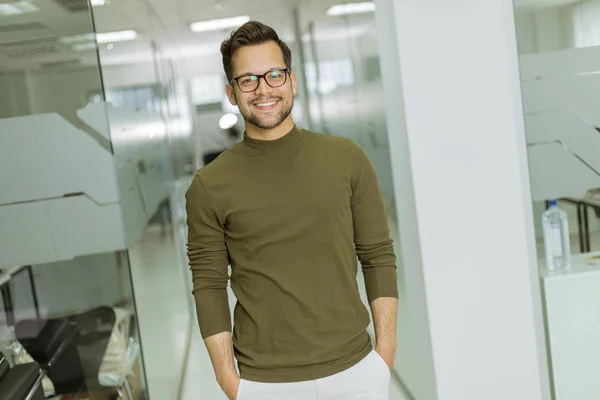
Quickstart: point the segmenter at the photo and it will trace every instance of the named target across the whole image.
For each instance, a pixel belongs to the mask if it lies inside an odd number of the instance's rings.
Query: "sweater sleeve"
[[[351,202],[354,230],[354,239],[357,256],[361,263],[366,285],[366,290],[369,303],[381,297],[398,297],[396,262],[392,240],[390,236],[388,219],[375,170],[365,151],[359,145],[354,145],[354,157],[352,179],[352,198]]]
[[[195,298],[198,320],[202,337],[206,338],[224,332],[232,332],[231,319],[227,292],[229,259],[225,239],[224,229],[220,223],[212,200],[199,175],[197,175],[186,194],[186,202],[188,233],[188,256],[193,278],[193,294]]]

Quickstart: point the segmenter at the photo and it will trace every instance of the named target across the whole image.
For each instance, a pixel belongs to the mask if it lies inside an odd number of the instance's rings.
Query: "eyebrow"
[[[250,75],[263,75],[259,73],[247,72],[246,72],[238,75],[236,76],[240,77]],[[264,72],[267,73],[274,70],[279,69],[284,69],[288,67],[274,67]]]

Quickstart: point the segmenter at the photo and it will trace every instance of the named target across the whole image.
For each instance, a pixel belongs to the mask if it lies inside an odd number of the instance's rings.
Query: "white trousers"
[[[290,383],[261,383],[244,380],[240,384],[236,400],[389,400],[390,370],[384,360],[373,350],[371,353],[355,366],[332,376],[316,380]]]

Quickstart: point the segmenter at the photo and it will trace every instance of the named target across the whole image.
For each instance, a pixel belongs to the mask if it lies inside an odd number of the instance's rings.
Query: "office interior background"
[[[24,374],[22,393],[42,393],[42,399],[225,399],[217,385],[197,327],[185,250],[186,236],[184,194],[196,170],[204,165],[204,154],[223,150],[235,142],[225,133],[232,125],[243,132],[242,115],[227,103],[219,46],[231,30],[252,18],[273,26],[291,47],[300,85],[293,116],[299,126],[326,134],[349,137],[364,147],[377,169],[399,261],[398,357],[393,373],[391,399],[430,399],[427,388],[436,386],[416,367],[425,355],[417,345],[416,316],[411,305],[409,278],[411,267],[403,256],[403,222],[398,212],[398,181],[395,177],[389,96],[403,97],[391,83],[402,73],[383,66],[381,49],[391,37],[378,8],[393,1],[359,2],[335,0],[276,1],[272,0],[0,0],[0,289],[0,351],[12,374]],[[600,262],[600,192],[600,119],[597,114],[600,56],[600,0],[517,0],[510,18],[516,29],[533,216],[537,257],[543,259],[541,216],[552,198],[569,213],[574,261],[569,272],[551,273],[539,264],[540,301],[543,305],[545,349],[552,397],[559,400],[600,399],[600,382],[595,374],[600,361]],[[0,389],[13,384],[0,374]],[[26,371],[35,361],[43,368]],[[440,192],[439,205],[443,207],[445,194]],[[360,273],[359,284],[366,302]]]

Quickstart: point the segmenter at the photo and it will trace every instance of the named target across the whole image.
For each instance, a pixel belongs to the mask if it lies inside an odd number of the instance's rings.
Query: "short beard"
[[[242,114],[245,120],[249,123],[261,129],[266,130],[270,130],[275,128],[282,124],[289,116],[293,110],[294,101],[292,98],[292,102],[291,107],[283,108],[274,122],[264,122],[259,119],[256,114],[251,112],[247,115]]]

